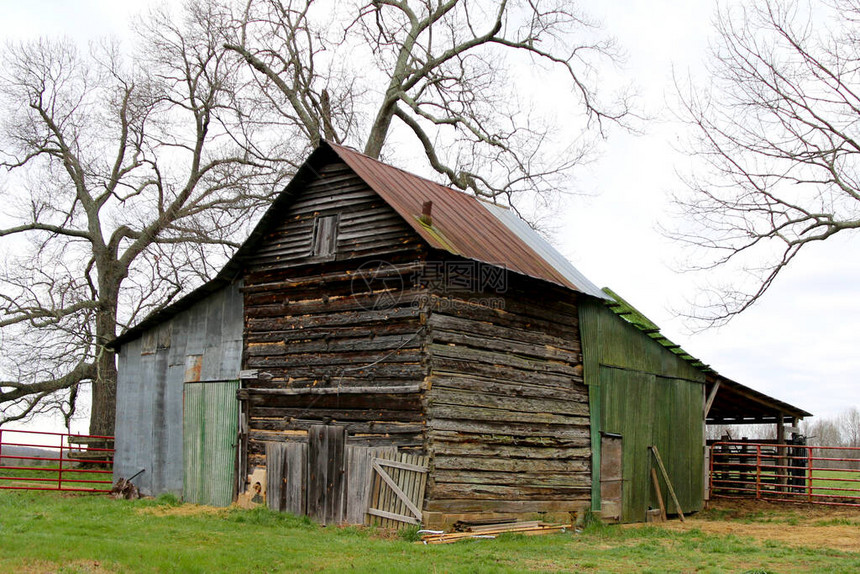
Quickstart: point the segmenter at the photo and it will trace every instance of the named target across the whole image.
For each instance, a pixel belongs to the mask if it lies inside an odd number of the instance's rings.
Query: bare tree
[[[560,0],[466,0],[378,1],[349,4],[294,0],[189,0],[181,18],[159,10],[138,25],[141,50],[126,58],[118,46],[105,43],[82,55],[70,43],[45,41],[7,48],[0,71],[0,107],[4,112],[0,164],[7,169],[2,191],[10,204],[18,198],[13,222],[0,231],[8,253],[0,278],[2,286],[0,424],[52,409],[73,416],[81,383],[93,383],[92,433],[112,433],[116,371],[114,354],[105,346],[124,327],[171,302],[190,285],[210,275],[239,242],[254,212],[322,138],[357,145],[378,158],[395,137],[418,144],[432,168],[456,186],[484,196],[508,200],[523,193],[544,194],[559,188],[568,170],[585,159],[608,123],[623,123],[630,113],[626,94],[606,103],[598,92],[597,67],[617,60],[615,43],[571,3]],[[507,72],[517,66],[562,74],[568,85],[561,108],[582,120],[575,134],[560,134],[528,109],[528,98],[518,94]]]
[[[677,197],[687,224],[673,235],[697,248],[695,269],[727,268],[733,273],[730,283],[708,293],[698,317],[716,325],[747,309],[769,289],[784,268],[806,247],[844,231],[860,228],[860,178],[857,173],[860,150],[857,128],[860,117],[860,37],[857,33],[860,5],[856,0],[809,1],[785,0],[757,0],[753,3],[718,9],[716,20],[717,39],[712,48],[709,70],[712,83],[706,91],[697,86],[680,88],[683,114],[698,134],[690,149],[705,163],[699,172],[688,180],[691,193]]]
[[[116,373],[114,352],[104,347],[124,326],[167,304],[191,284],[208,275],[242,238],[250,217],[271,195],[280,172],[254,142],[253,112],[246,113],[236,91],[246,66],[224,52],[222,31],[232,16],[210,3],[192,1],[179,22],[168,11],[155,11],[139,25],[140,44],[133,56],[124,56],[119,46],[105,41],[82,54],[71,42],[45,40],[6,47],[0,77],[3,116],[0,164],[4,169],[3,199],[12,221],[0,231],[7,254],[0,277],[3,379],[0,383],[0,424],[57,408],[68,418],[74,414],[80,384],[92,383],[91,433],[112,434],[114,428]]]
[[[855,405],[839,413],[837,419],[844,446],[855,447],[860,447],[860,411]]]
[[[331,15],[332,5],[308,0],[247,0],[236,40],[225,47],[241,55],[259,75],[261,86],[285,121],[297,127],[314,145],[322,137],[361,146],[370,157],[380,157],[396,129],[404,141],[417,143],[432,168],[455,186],[478,195],[510,201],[517,193],[543,193],[559,187],[560,178],[586,158],[593,142],[585,133],[603,134],[606,123],[622,123],[630,114],[628,94],[616,91],[611,102],[602,100],[595,71],[599,64],[613,65],[619,55],[614,42],[572,2],[560,0],[503,1],[445,0],[380,0],[338,5]],[[516,65],[560,72],[567,80],[568,92],[558,94],[559,106],[584,118],[577,133],[554,138],[553,129],[528,110],[526,101],[507,72]]]

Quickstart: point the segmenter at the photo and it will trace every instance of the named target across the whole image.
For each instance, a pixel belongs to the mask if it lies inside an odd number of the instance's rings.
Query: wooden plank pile
[[[571,524],[547,523],[540,521],[503,522],[493,521],[486,523],[477,523],[459,522],[454,525],[455,531],[446,533],[441,531],[425,531],[419,543],[428,544],[446,544],[468,539],[494,539],[498,535],[506,533],[516,533],[526,535],[541,535],[560,532],[565,532],[574,528]]]

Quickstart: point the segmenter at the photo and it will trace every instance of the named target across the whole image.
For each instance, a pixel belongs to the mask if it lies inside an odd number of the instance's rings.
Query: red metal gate
[[[860,447],[836,447],[740,442],[716,442],[710,446],[710,492],[712,497],[737,498],[751,498],[775,501],[804,502],[833,505],[860,506]]]
[[[114,437],[4,429],[0,429],[0,489],[37,490],[54,490],[84,492],[110,492],[112,484],[114,445]],[[40,452],[31,451],[37,448]]]

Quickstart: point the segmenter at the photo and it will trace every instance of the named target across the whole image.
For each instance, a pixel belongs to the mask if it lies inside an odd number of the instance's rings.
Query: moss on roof
[[[700,369],[704,372],[715,372],[710,367],[688,353],[678,345],[661,334],[659,326],[648,318],[619,295],[607,287],[603,287],[603,292],[610,296],[613,300],[605,302],[608,308],[674,354],[687,361],[693,366]]]

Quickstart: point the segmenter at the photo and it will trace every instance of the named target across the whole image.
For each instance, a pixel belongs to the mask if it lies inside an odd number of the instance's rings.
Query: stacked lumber
[[[525,522],[515,522],[462,526],[463,531],[445,533],[441,531],[425,531],[419,543],[428,544],[442,544],[455,542],[468,539],[494,539],[497,535],[507,533],[516,533],[526,535],[541,535],[566,531],[572,529],[572,525],[547,523],[539,521],[529,521]]]

